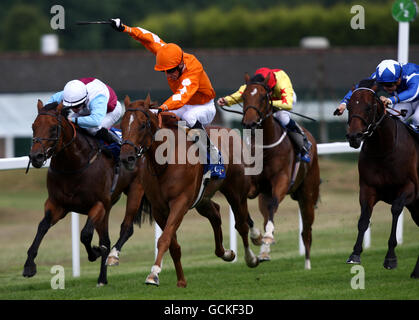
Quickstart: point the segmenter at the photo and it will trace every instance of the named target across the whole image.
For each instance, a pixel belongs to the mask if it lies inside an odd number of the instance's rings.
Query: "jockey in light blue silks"
[[[411,117],[412,125],[416,132],[419,132],[419,65],[411,63],[403,64],[393,60],[387,59],[389,60],[383,60],[377,67],[375,72],[371,75],[369,79],[374,79],[391,96],[388,98],[381,95],[380,99],[386,107],[388,106],[398,111],[397,113],[391,110],[387,111],[391,114],[397,115],[401,120],[405,122]],[[350,90],[343,99],[336,111],[336,114],[341,115],[344,111],[348,102],[352,95],[352,90]],[[406,115],[404,116],[400,115],[400,110],[406,110]]]
[[[56,93],[49,99],[47,103],[54,103],[52,102],[63,103],[64,108],[70,108],[72,112],[68,118],[82,128],[86,129],[90,134],[110,144],[114,142],[121,144],[120,138],[115,134],[109,130],[119,119],[122,113],[122,108],[113,89],[98,79],[94,78],[84,78],[70,81],[65,85],[64,90]]]

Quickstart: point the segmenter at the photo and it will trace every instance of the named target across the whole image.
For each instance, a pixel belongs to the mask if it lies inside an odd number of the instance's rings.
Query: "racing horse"
[[[312,225],[314,221],[315,209],[318,200],[320,180],[316,140],[307,130],[303,129],[312,145],[310,151],[311,163],[301,163],[298,159],[292,143],[285,129],[273,118],[273,108],[267,84],[269,80],[269,76],[265,78],[263,82],[256,81],[246,73],[245,77],[246,87],[242,95],[243,101],[243,110],[242,127],[253,130],[258,129],[263,129],[263,145],[256,145],[253,134],[250,143],[253,152],[263,152],[263,169],[260,174],[252,176],[253,188],[248,198],[258,197],[259,208],[264,218],[264,232],[259,259],[263,261],[270,260],[270,245],[274,243],[274,215],[278,208],[279,204],[288,193],[292,199],[298,201],[303,223],[302,237],[305,249],[305,269],[311,269],[310,254],[312,239]]]
[[[36,256],[41,242],[47,231],[69,212],[73,211],[88,216],[86,224],[81,232],[81,241],[84,245],[88,254],[89,261],[94,261],[101,256],[100,274],[97,281],[98,287],[107,284],[107,267],[105,263],[110,247],[110,241],[108,233],[108,218],[111,208],[119,199],[123,191],[128,197],[125,217],[121,227],[122,245],[133,232],[133,221],[141,223],[138,214],[143,192],[136,170],[131,171],[121,170],[118,178],[113,186],[115,173],[114,166],[116,161],[111,157],[105,156],[96,139],[86,133],[67,118],[68,109],[63,108],[62,104],[53,103],[43,106],[42,102],[38,100],[38,114],[32,126],[33,132],[33,143],[29,155],[30,161],[35,168],[41,168],[48,158],[52,158],[47,175],[47,181],[48,197],[44,205],[44,217],[39,224],[35,238],[27,253],[27,259],[24,266],[23,277],[33,277],[37,272],[34,260]],[[99,236],[99,246],[90,246],[95,228]]]
[[[186,149],[182,149],[181,133],[193,138],[192,130],[187,133],[185,129],[178,126],[178,119],[171,118],[170,114],[161,113],[157,116],[154,112],[150,110],[150,106],[154,106],[149,96],[144,100],[131,101],[128,95],[124,100],[126,111],[121,122],[123,137],[123,144],[121,150],[121,160],[124,166],[128,169],[132,168],[137,160],[143,163],[140,175],[142,184],[144,188],[144,197],[149,203],[153,217],[163,231],[157,243],[158,253],[150,274],[146,278],[145,284],[159,285],[159,276],[163,255],[169,249],[176,270],[178,287],[186,287],[187,283],[183,271],[181,263],[181,248],[177,240],[176,232],[189,209],[195,206],[199,214],[209,219],[213,229],[215,242],[215,255],[226,261],[232,261],[235,257],[234,251],[224,248],[222,242],[223,238],[221,226],[220,206],[210,198],[219,190],[226,198],[234,213],[236,223],[235,227],[241,236],[245,250],[245,261],[249,267],[255,267],[260,263],[249,247],[248,236],[249,227],[248,222],[249,216],[247,204],[247,196],[250,185],[250,179],[244,173],[244,166],[240,164],[233,164],[233,152],[228,152],[228,160],[225,164],[226,174],[226,179],[210,179],[202,196],[199,198],[203,176],[204,165],[199,162],[190,161],[190,152],[196,151],[194,142],[189,139],[183,139]],[[233,150],[231,141],[223,145],[220,137],[214,142],[226,155],[225,148]],[[165,149],[164,145],[169,143],[173,147],[166,150],[166,160],[159,158],[158,154]],[[173,134],[176,140],[170,141],[168,133],[166,140],[159,133],[166,132]],[[182,162],[181,157],[186,155],[186,151],[189,157]],[[172,161],[168,160],[173,156]]]
[[[418,196],[419,180],[418,176],[419,162],[419,147],[417,139],[407,126],[393,115],[389,114],[377,94],[378,86],[374,80],[362,80],[357,89],[353,88],[353,93],[347,105],[348,117],[347,139],[351,147],[357,149],[363,143],[359,156],[358,165],[360,192],[359,197],[361,212],[358,224],[358,235],[352,253],[346,263],[359,265],[364,234],[368,227],[374,206],[379,200],[391,205],[392,220],[391,231],[388,243],[388,248],[383,265],[387,269],[393,269],[397,267],[397,258],[395,252],[397,244],[396,232],[398,219],[404,207],[408,208],[415,223],[419,226],[419,201]],[[410,277],[419,278],[419,258]]]

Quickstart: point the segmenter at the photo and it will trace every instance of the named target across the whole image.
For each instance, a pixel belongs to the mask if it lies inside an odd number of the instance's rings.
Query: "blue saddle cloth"
[[[216,164],[211,164],[210,161],[210,155],[208,151],[207,154],[207,162],[204,166],[204,169],[203,174],[207,173],[210,169],[211,173],[211,177],[214,178],[220,179],[224,179],[226,176],[225,165],[224,167],[222,156],[220,151],[218,151],[218,163]]]
[[[110,151],[115,160],[119,161],[120,151],[120,144],[119,146],[117,142],[109,144],[105,142],[102,140],[100,140],[101,147],[106,150]],[[109,130],[111,131],[122,139],[122,133],[121,129],[113,128],[113,127]]]

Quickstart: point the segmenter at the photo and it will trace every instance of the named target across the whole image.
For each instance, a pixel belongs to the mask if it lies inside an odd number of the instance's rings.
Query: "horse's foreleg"
[[[392,218],[392,222],[391,233],[388,242],[388,249],[383,265],[387,269],[395,269],[397,266],[397,258],[395,252],[395,248],[397,245],[397,240],[396,235],[397,225],[398,219],[402,211],[407,199],[407,193],[402,193],[400,197],[393,201],[391,208]],[[412,194],[414,193],[409,193]]]
[[[173,260],[176,272],[178,281],[177,282],[177,286],[185,288],[187,284],[185,279],[181,262],[181,248],[177,241],[176,233],[175,235],[172,239],[169,249],[172,259]]]
[[[65,216],[66,213],[62,207],[55,206],[48,198],[44,206],[45,214],[44,218],[41,221],[38,226],[37,232],[33,242],[27,253],[28,257],[24,265],[23,277],[31,277],[35,275],[37,271],[36,269],[36,265],[34,261],[37,255],[40,244],[43,238],[51,226],[52,226]]]
[[[124,220],[121,225],[120,233],[120,237],[116,243],[113,247],[108,256],[106,263],[109,266],[114,266],[119,265],[119,255],[122,247],[125,243],[132,235],[134,231],[133,222],[138,212],[144,192],[143,188],[139,184],[135,184],[130,187],[130,189],[128,193],[127,202]]]
[[[185,198],[178,198],[174,200],[170,201],[169,205],[170,209],[169,215],[167,220],[165,224],[158,221],[159,217],[157,218],[158,212],[152,207],[153,215],[161,228],[164,224],[164,228],[162,233],[157,243],[157,247],[158,251],[156,259],[154,264],[151,269],[151,273],[147,277],[145,283],[153,285],[159,285],[159,280],[158,276],[161,271],[161,264],[164,254],[168,250],[172,240],[183,219],[184,216],[188,209],[188,200],[185,196]],[[186,280],[183,279],[184,283],[184,286],[186,286]]]
[[[373,208],[377,201],[375,189],[361,184],[360,189],[360,200],[361,212],[360,217],[358,221],[358,233],[355,245],[354,246],[353,251],[349,258],[347,259],[346,263],[351,264],[360,264],[361,262],[360,256],[362,252],[362,245],[365,233],[368,228]]]
[[[212,201],[202,201],[196,208],[199,214],[207,218],[210,222],[213,229],[214,234],[215,248],[215,255],[221,258],[226,261],[232,261],[235,257],[235,253],[230,250],[226,251],[223,246],[223,236],[221,227],[222,221],[221,223],[221,218],[219,210],[220,208],[218,204]]]
[[[88,254],[88,260],[91,262],[96,261],[97,258],[101,255],[100,250],[96,247],[92,248],[91,243],[93,238],[94,228],[93,222],[88,217],[86,221],[86,223],[81,232],[80,239],[84,246],[85,246],[87,254]]]
[[[97,202],[90,210],[88,214],[89,218],[92,222],[98,234],[99,238],[99,246],[94,249],[100,251],[101,261],[100,273],[97,282],[97,286],[102,286],[107,284],[107,269],[106,262],[107,256],[110,250],[110,241],[108,231],[108,221],[109,211],[106,210],[102,202]]]

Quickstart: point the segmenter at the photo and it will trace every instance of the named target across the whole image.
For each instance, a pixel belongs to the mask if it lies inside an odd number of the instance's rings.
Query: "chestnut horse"
[[[177,240],[176,233],[185,215],[194,204],[198,196],[203,178],[203,165],[198,161],[194,163],[189,158],[189,153],[195,145],[193,141],[186,140],[186,133],[178,126],[176,118],[172,122],[170,116],[157,115],[149,109],[152,104],[149,96],[144,100],[130,101],[128,95],[125,99],[126,111],[121,122],[124,141],[121,150],[121,160],[124,166],[128,169],[132,168],[139,157],[143,164],[140,175],[146,198],[150,204],[153,217],[163,231],[158,241],[158,253],[150,274],[146,277],[146,284],[159,285],[159,277],[163,255],[169,249],[176,270],[178,287],[186,287],[187,283],[185,279],[181,263],[181,248]],[[234,151],[231,145],[221,145],[220,139],[213,141],[222,151],[225,160],[229,160],[225,165],[227,178],[218,180],[211,179],[207,185],[201,200],[195,206],[199,214],[209,219],[214,232],[215,244],[215,255],[226,261],[232,261],[235,257],[235,253],[231,250],[225,250],[222,243],[223,238],[221,226],[220,206],[211,199],[215,192],[220,191],[226,198],[234,213],[236,223],[235,227],[241,236],[245,250],[245,261],[250,268],[258,266],[258,260],[249,247],[248,238],[249,228],[247,222],[249,218],[247,203],[247,196],[250,186],[250,178],[244,174],[244,166],[240,164],[233,164],[233,152],[224,152],[226,147]],[[158,156],[159,152],[168,141],[159,136],[161,132],[170,132],[175,138],[171,149],[167,149],[167,155],[168,159],[173,156],[174,161],[162,161]],[[184,132],[185,136],[183,150],[179,137]],[[181,157],[186,155],[188,151],[188,157],[182,165]]]
[[[101,256],[100,274],[98,280],[98,287],[107,283],[107,268],[105,263],[110,247],[110,241],[108,233],[108,218],[112,205],[118,201],[123,191],[128,196],[125,219],[121,227],[121,234],[125,242],[132,233],[132,226],[140,207],[143,191],[137,174],[138,170],[131,171],[121,170],[113,194],[111,190],[115,172],[115,159],[105,156],[96,139],[85,133],[77,126],[67,119],[68,110],[63,110],[62,104],[53,103],[45,106],[38,100],[38,114],[32,126],[33,130],[33,143],[29,156],[34,168],[40,168],[48,158],[52,158],[47,176],[48,197],[44,206],[45,215],[38,227],[37,234],[28,252],[28,256],[24,267],[23,276],[32,278],[36,273],[36,265],[34,261],[41,242],[48,230],[71,211],[87,215],[88,219],[81,233],[81,241],[84,245],[88,254],[89,261],[94,261]],[[95,228],[99,236],[99,247],[90,246]]]
[[[263,153],[263,171],[258,175],[253,176],[254,191],[248,196],[252,198],[258,196],[259,208],[264,218],[264,232],[259,259],[263,261],[270,260],[270,244],[274,243],[274,215],[280,203],[286,195],[290,194],[292,199],[298,201],[303,223],[302,237],[305,248],[305,269],[311,269],[310,254],[312,239],[312,226],[314,219],[314,211],[318,200],[320,180],[316,141],[308,131],[304,129],[308,139],[312,145],[310,152],[311,162],[307,163],[299,162],[292,143],[288,137],[286,131],[273,117],[273,108],[267,84],[269,76],[262,82],[254,82],[246,72],[245,76],[246,88],[242,95],[243,99],[243,113],[242,124],[245,129],[263,129],[263,146],[255,145],[254,140],[251,145],[252,149]]]
[[[359,157],[358,165],[360,190],[359,197],[361,212],[358,224],[358,235],[352,253],[346,263],[355,264],[361,263],[362,241],[369,224],[373,208],[378,201],[383,201],[391,205],[392,221],[391,231],[388,243],[388,248],[383,265],[387,269],[393,269],[397,267],[397,258],[395,252],[395,248],[397,244],[396,233],[398,219],[404,207],[408,208],[415,223],[419,226],[419,200],[418,196],[419,184],[418,170],[419,166],[419,148],[418,139],[414,137],[415,133],[411,133],[405,124],[395,117],[388,114],[385,109],[377,94],[378,86],[373,80],[365,80],[360,83],[358,88],[353,90],[353,93],[347,105],[348,113],[348,121],[347,138],[351,147],[358,148],[364,141]],[[410,277],[419,278],[419,256],[418,261]]]

